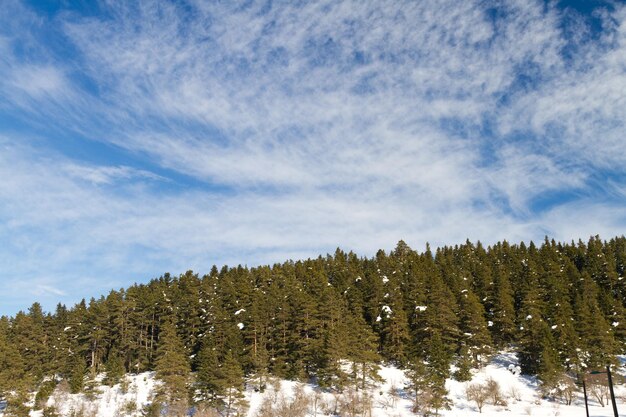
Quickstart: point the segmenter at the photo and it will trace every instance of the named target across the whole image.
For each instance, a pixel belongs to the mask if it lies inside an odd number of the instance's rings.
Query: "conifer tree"
[[[471,380],[472,376],[471,370],[474,363],[473,358],[467,346],[462,345],[460,349],[457,357],[456,368],[457,368],[454,374],[454,379],[458,381],[463,382]]]
[[[385,304],[381,308],[376,320],[380,322],[380,335],[381,351],[384,358],[390,362],[398,365],[402,365],[406,363],[409,349],[408,344],[410,340],[407,317],[399,298],[394,292],[390,295],[389,305]]]
[[[69,382],[70,392],[74,394],[82,392],[85,386],[85,381],[87,370],[86,362],[81,356],[75,355],[71,363],[71,368],[68,381]]]
[[[106,376],[105,381],[110,387],[120,382],[125,373],[124,360],[116,349],[112,349],[109,353],[105,366]]]
[[[615,342],[610,327],[601,311],[596,298],[597,293],[595,284],[587,272],[583,272],[581,278],[582,290],[576,299],[575,308],[576,320],[578,324],[579,341],[579,345],[582,349],[582,357],[578,359],[583,368],[601,368],[614,362],[614,357],[612,353],[615,349]]]
[[[375,334],[362,317],[358,315],[349,315],[347,324],[349,332],[348,347],[348,355],[353,362],[352,377],[357,388],[365,389],[368,385],[368,381],[379,381],[380,379],[377,371],[381,368],[377,365],[380,358],[377,352],[377,348],[378,342]]]
[[[494,271],[492,289],[490,298],[492,307],[490,312],[490,317],[493,324],[491,328],[494,341],[497,345],[502,346],[512,341],[515,335],[515,312],[513,295],[509,280],[502,266],[497,266]]]
[[[222,411],[224,415],[233,415],[240,406],[245,405],[243,392],[244,380],[244,372],[231,350],[227,352],[224,357],[220,357],[215,345],[211,339],[208,338],[203,341],[203,345],[198,358],[198,370],[196,374],[196,389],[202,401]]]
[[[161,396],[166,403],[171,405],[185,403],[188,397],[189,379],[191,370],[182,341],[177,334],[174,324],[168,320],[162,324],[159,334],[159,342],[155,367],[156,377],[163,382],[163,387]]]
[[[16,389],[20,391],[29,387],[32,383],[27,373],[27,369],[23,359],[19,352],[15,343],[9,339],[9,323],[7,319],[3,317],[0,320],[0,398],[5,398],[10,396]]]
[[[220,397],[224,391],[223,378],[221,374],[219,358],[214,343],[207,337],[197,358],[196,389],[202,401],[214,406],[220,405]]]
[[[485,313],[484,308],[476,295],[471,288],[464,290],[460,298],[460,325],[463,343],[467,354],[472,358],[472,366],[482,366],[493,349],[493,342],[490,334],[488,330],[488,324],[485,318]]]

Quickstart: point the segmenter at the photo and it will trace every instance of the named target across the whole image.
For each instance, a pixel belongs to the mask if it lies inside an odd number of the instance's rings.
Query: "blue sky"
[[[626,5],[617,2],[475,1],[288,1],[284,2],[36,1],[5,0],[0,11],[0,280],[0,314],[12,314],[38,300],[49,310],[59,302],[70,304],[167,273],[207,272],[213,264],[256,265],[317,256],[341,247],[370,257],[379,248],[391,249],[400,238],[415,248],[480,240],[484,242],[541,240],[545,235],[567,241],[599,234],[605,238],[625,234],[626,219]]]

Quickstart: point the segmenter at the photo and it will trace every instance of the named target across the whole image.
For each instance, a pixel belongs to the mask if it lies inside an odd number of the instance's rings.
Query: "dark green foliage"
[[[35,409],[45,409],[46,403],[56,387],[57,383],[53,378],[52,380],[48,380],[42,383],[39,388],[35,397]]]
[[[81,302],[70,308],[59,304],[53,314],[44,313],[38,303],[10,318],[0,318],[0,395],[40,391],[40,400],[45,395],[42,382],[56,376],[69,382],[72,392],[85,391],[85,382],[104,370],[107,384],[115,384],[125,372],[155,371],[166,387],[157,401],[158,411],[190,399],[190,371],[196,371],[195,394],[205,402],[218,404],[226,411],[228,402],[236,402],[245,377],[262,391],[268,375],[294,379],[315,380],[327,388],[341,390],[347,383],[362,388],[375,379],[378,361],[412,366],[415,387],[433,398],[427,402],[431,409],[446,408],[444,384],[451,362],[457,365],[456,379],[467,380],[471,368],[481,366],[496,348],[516,348],[524,371],[538,376],[547,385],[564,372],[600,367],[612,362],[616,354],[626,354],[626,239],[622,236],[605,243],[597,237],[565,245],[546,239],[540,246],[503,242],[490,246],[470,243],[419,253],[402,241],[390,253],[380,250],[369,260],[337,249],[331,256],[259,267],[213,267],[205,277],[189,271],[177,277],[167,274],[148,283],[110,292],[107,296]]]
[[[453,376],[455,380],[462,382],[471,380],[472,375],[471,370],[473,366],[473,359],[471,354],[466,346],[462,346],[460,349],[457,360],[456,365],[457,368]]]
[[[21,389],[13,392],[7,399],[7,407],[4,413],[4,417],[29,417],[30,409],[29,407],[25,405],[29,398],[29,396],[25,390]]]
[[[200,395],[201,401],[222,411],[224,415],[231,415],[238,407],[243,398],[244,378],[244,374],[241,366],[235,358],[232,352],[228,352],[223,358],[219,358],[217,353],[212,343],[206,342],[200,353],[199,363],[196,378],[196,392]]]
[[[82,392],[85,386],[85,381],[87,370],[85,360],[79,357],[75,357],[72,366],[68,381],[69,382],[70,392],[74,394]]]
[[[191,370],[189,362],[186,356],[183,344],[177,333],[176,328],[169,319],[162,324],[159,334],[159,346],[157,352],[157,357],[155,367],[156,377],[163,382],[162,395],[168,405],[186,401],[188,397],[189,380]]]
[[[112,386],[120,382],[121,378],[123,377],[126,372],[123,359],[116,350],[112,350],[109,354],[107,361],[105,365],[105,373],[106,371],[105,383],[110,386]]]

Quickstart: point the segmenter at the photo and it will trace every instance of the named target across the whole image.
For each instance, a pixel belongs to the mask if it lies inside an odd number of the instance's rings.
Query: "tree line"
[[[596,236],[585,242],[558,243],[547,238],[540,245],[502,242],[485,247],[480,242],[415,251],[401,240],[390,253],[380,250],[371,259],[337,249],[334,254],[306,260],[256,267],[214,267],[205,276],[189,271],[179,276],[167,275],[68,307],[59,304],[54,312],[46,313],[38,303],[12,317],[0,317],[0,396],[9,399],[9,411],[18,416],[27,394],[64,381],[72,392],[86,391],[96,376],[104,372],[106,384],[117,384],[125,374],[153,371],[164,383],[154,404],[185,407],[192,403],[229,411],[241,400],[244,379],[263,391],[269,376],[298,380],[313,380],[323,389],[340,390],[347,386],[363,388],[375,380],[379,362],[406,368],[417,400],[429,397],[429,407],[444,408],[449,404],[443,383],[449,376],[468,381],[471,369],[484,365],[492,353],[506,348],[517,351],[522,372],[537,376],[547,390],[565,375],[612,364],[616,354],[626,353],[626,239],[623,235],[605,242]],[[456,364],[454,375],[450,375],[450,364]]]

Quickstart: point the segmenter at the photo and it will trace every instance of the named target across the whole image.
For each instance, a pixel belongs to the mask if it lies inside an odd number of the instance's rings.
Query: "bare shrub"
[[[313,417],[317,417],[318,410],[322,407],[323,399],[322,393],[320,389],[316,388],[314,391],[311,402],[312,402],[313,413]]]
[[[390,387],[387,392],[387,395],[384,395],[384,391],[380,391],[380,398],[377,402],[385,409],[395,409],[397,405],[397,401],[400,396],[400,391],[394,382],[392,382]]]
[[[466,397],[468,401],[473,401],[478,409],[479,413],[482,413],[482,409],[484,405],[489,397],[489,393],[487,391],[486,386],[478,383],[468,384],[465,391]]]
[[[341,403],[341,397],[340,393],[336,392],[334,392],[332,396],[332,400],[326,404],[328,405],[326,412],[328,414],[335,415],[339,414],[339,407]]]
[[[499,405],[506,406],[507,404],[501,391],[499,383],[490,376],[485,383],[485,387],[488,397],[493,405]]]
[[[433,401],[435,395],[432,389],[428,386],[424,386],[420,391],[413,399],[412,411],[416,414],[428,415],[431,410],[431,405]]]
[[[396,405],[397,405],[397,401],[400,396],[400,390],[397,386],[395,382],[392,382],[388,392],[391,402],[391,407],[395,409]]]
[[[264,396],[262,401],[256,413],[256,417],[275,417],[275,413],[274,406],[275,402],[268,396]]]
[[[608,404],[609,396],[609,392],[608,381],[606,375],[600,374],[591,374],[586,379],[588,392],[597,400],[599,404],[603,407]]]
[[[560,379],[558,384],[555,390],[555,395],[560,401],[566,405],[571,405],[576,395],[577,388],[572,378],[567,376],[565,376]]]
[[[364,391],[358,391],[353,387],[349,387],[343,393],[339,407],[341,416],[352,417],[362,416],[364,417],[371,416],[372,412],[372,398]]]
[[[206,405],[199,405],[196,410],[194,417],[220,417],[220,415],[218,411],[214,408],[210,407]]]
[[[510,385],[508,391],[508,397],[516,401],[521,401],[521,393],[517,387],[513,385]]]
[[[294,388],[294,394],[292,399],[286,398],[281,392],[281,395],[276,397],[278,400],[274,402],[275,393],[265,396],[256,415],[258,417],[306,417],[311,403],[311,399],[306,393],[303,386],[300,384]]]
[[[311,401],[304,389],[303,385],[297,384],[294,390],[294,398],[290,401],[284,399],[279,405],[278,412],[279,410],[279,415],[286,417],[305,417],[308,411],[309,406]]]

